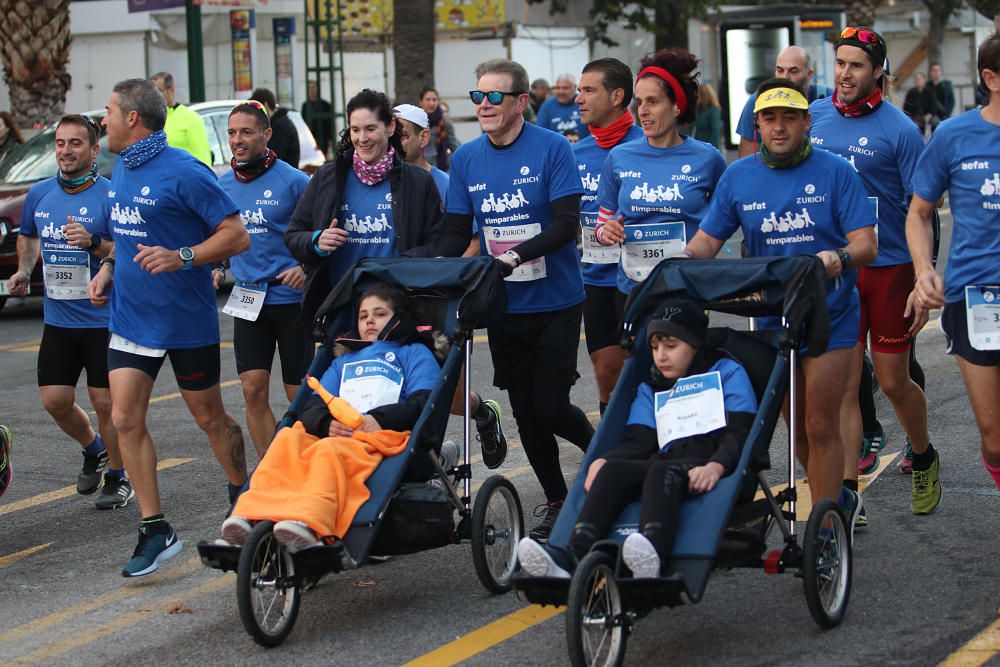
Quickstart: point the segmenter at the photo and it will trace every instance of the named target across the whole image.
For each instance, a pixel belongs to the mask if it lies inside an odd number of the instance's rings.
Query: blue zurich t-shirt
[[[348,172],[340,211],[337,216],[341,228],[348,232],[347,243],[331,252],[328,264],[330,286],[335,286],[351,267],[361,258],[367,257],[390,258],[399,254],[396,242],[397,237],[392,207],[392,195],[389,177],[372,187],[362,183],[351,168]]]
[[[814,147],[819,147],[835,153],[846,159],[860,176],[877,219],[878,256],[871,266],[878,267],[902,265],[911,262],[905,236],[905,221],[908,209],[911,180],[919,157],[924,148],[923,140],[915,124],[900,109],[885,101],[871,114],[854,118],[846,118],[834,109],[831,97],[814,102],[810,107],[812,118],[810,134]]]
[[[533,237],[553,223],[550,203],[566,196],[582,194],[582,187],[570,144],[564,137],[526,122],[521,134],[513,144],[500,149],[493,146],[485,134],[463,145],[453,154],[448,197],[448,213],[472,215],[479,228],[482,255],[497,256]],[[509,313],[547,312],[567,308],[583,302],[584,294],[579,258],[575,243],[569,242],[551,253],[523,264],[506,280]]]
[[[251,244],[249,249],[231,258],[231,269],[235,279],[244,282],[257,283],[274,281],[278,274],[298,264],[284,243],[284,234],[297,202],[308,183],[309,176],[279,159],[265,172],[246,184],[237,180],[232,170],[226,172],[219,179],[222,189],[230,195],[239,207],[239,214],[249,233]],[[268,286],[264,305],[298,303],[301,299],[302,291],[283,285],[276,284]]]
[[[720,179],[708,212],[699,228],[717,240],[726,240],[740,227],[752,256],[790,256],[815,253],[847,246],[847,233],[875,224],[874,213],[860,179],[846,160],[828,151],[814,150],[806,160],[790,168],[771,169],[753,155],[732,163]],[[832,320],[849,308],[857,309],[856,270],[848,269],[837,278],[829,278],[826,282],[828,309]],[[762,329],[774,328],[776,318],[760,318]]]
[[[632,125],[622,140],[614,147],[601,149],[592,135],[573,144],[572,148],[575,155],[584,192],[580,205],[582,232],[584,236],[584,255],[581,261],[584,284],[601,287],[612,287],[616,285],[617,271],[617,262],[607,263],[593,263],[587,260],[587,247],[598,247],[594,234],[599,210],[598,189],[601,179],[601,170],[610,151],[617,146],[643,137],[643,131],[636,125]],[[618,247],[604,251],[613,250],[617,254]]]
[[[321,385],[335,396],[340,396],[341,382],[345,365],[374,361],[384,364],[386,368],[402,378],[402,386],[399,401],[404,401],[414,393],[432,390],[441,370],[433,354],[425,345],[417,343],[404,345],[396,342],[384,341],[376,341],[362,349],[349,352],[336,358],[320,379]]]
[[[590,135],[589,130],[580,120],[579,108],[575,101],[564,104],[560,103],[555,97],[550,97],[540,106],[536,120],[536,125],[564,135],[569,134],[576,134],[580,140]]]
[[[59,185],[56,178],[47,179],[32,186],[24,201],[20,222],[20,235],[34,238],[39,237],[43,264],[57,266],[67,263],[89,266],[89,278],[94,277],[100,268],[99,259],[87,250],[69,245],[62,233],[68,217],[81,224],[91,233],[107,238],[105,218],[110,182],[103,177],[98,177],[97,182],[78,194],[67,194]],[[51,299],[46,292],[44,299],[44,322],[50,325],[69,328],[104,328],[108,326],[109,306],[93,306],[88,298],[70,299]]]
[[[206,240],[224,219],[239,212],[238,206],[221,188],[213,171],[185,150],[169,147],[136,169],[127,169],[122,159],[115,162],[108,199],[110,214],[108,222],[116,250],[115,280],[111,295],[111,313],[109,330],[141,346],[160,349],[194,348],[218,343],[220,339],[216,296],[209,264],[153,275],[132,260],[138,252],[138,244],[176,249],[194,246]]]
[[[723,393],[724,409],[730,413],[737,412],[756,413],[758,405],[755,392],[746,371],[739,363],[727,358],[722,358],[710,367],[707,372],[719,372]],[[656,429],[656,423],[654,401],[656,392],[650,384],[644,382],[639,385],[636,397],[633,401],[627,425],[641,425]],[[668,443],[658,443],[661,448]]]
[[[755,91],[748,99],[742,111],[737,126],[737,134],[742,138],[749,141],[753,141],[755,134],[754,119],[755,121],[753,109],[758,96]],[[824,85],[819,85],[812,83],[809,88],[807,96],[808,102],[811,103],[819,99],[832,97],[833,93],[833,89]]]
[[[617,271],[617,288],[627,295],[637,282],[627,275],[625,264],[628,244],[644,241],[663,223],[683,223],[683,227],[670,237],[679,242],[678,253],[694,235],[707,210],[711,196],[727,165],[720,152],[708,143],[685,136],[680,144],[667,148],[654,147],[644,140],[621,145],[612,149],[602,171],[598,199],[599,206],[624,217],[626,241]],[[667,257],[669,253],[649,261],[656,263]],[[656,249],[643,251],[656,253]]]
[[[449,187],[449,177],[448,173],[441,170],[434,166],[432,166],[430,172],[440,195],[441,200],[446,206],[448,189]]]
[[[948,302],[963,300],[966,285],[1000,285],[1000,156],[1000,127],[983,119],[978,107],[947,120],[938,127],[923,153],[914,176],[912,192],[926,201],[936,202],[947,189],[954,222],[948,261],[945,271],[945,297]]]

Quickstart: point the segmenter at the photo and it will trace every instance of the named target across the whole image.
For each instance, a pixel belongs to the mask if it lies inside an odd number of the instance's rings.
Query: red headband
[[[653,74],[667,83],[673,91],[677,105],[679,109],[679,115],[683,115],[687,107],[687,100],[686,95],[678,80],[669,72],[663,68],[658,66],[647,66],[641,70],[637,76],[637,81],[647,74]]]

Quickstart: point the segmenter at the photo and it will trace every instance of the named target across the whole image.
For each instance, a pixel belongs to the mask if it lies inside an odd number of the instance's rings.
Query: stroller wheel
[[[511,482],[502,476],[494,475],[486,480],[476,495],[471,522],[471,538],[473,563],[478,577],[486,589],[497,594],[507,593],[511,588],[511,580],[517,565],[517,544],[524,535],[523,512],[517,491]]]
[[[245,628],[258,644],[267,647],[275,647],[282,643],[291,631],[296,621],[300,602],[300,591],[294,583],[294,566],[291,553],[273,537],[273,522],[261,521],[254,527],[241,551],[237,574],[237,599],[241,619]]]
[[[806,599],[813,618],[822,628],[830,628],[839,624],[843,619],[849,599],[852,573],[852,547],[850,543],[850,534],[838,505],[830,499],[825,499],[814,507],[810,514],[803,538],[803,576]]]
[[[594,666],[619,667],[624,661],[628,632],[628,622],[623,606],[621,592],[614,574],[614,564],[610,555],[599,551],[592,551],[580,562],[575,571],[569,589],[566,618],[566,634],[571,664],[575,667]]]

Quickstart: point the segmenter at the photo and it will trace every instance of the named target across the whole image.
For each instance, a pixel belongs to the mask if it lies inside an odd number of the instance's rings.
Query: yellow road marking
[[[562,613],[564,609],[550,606],[531,605],[499,619],[467,634],[416,659],[405,664],[404,667],[425,667],[447,665],[452,665],[468,659],[525,631],[531,627]]]
[[[10,554],[6,556],[0,557],[0,568],[8,566],[24,558],[40,551],[54,544],[54,542],[50,542],[45,544],[39,545]]]
[[[38,633],[53,627],[61,625],[94,610],[118,601],[137,596],[154,586],[158,586],[180,578],[202,568],[200,557],[193,557],[178,567],[165,570],[162,575],[158,573],[151,577],[105,592],[79,604],[58,611],[0,633],[0,645],[7,644],[27,635]]]
[[[35,339],[37,340],[27,341],[16,343],[11,343],[0,345],[0,352],[15,351],[24,351],[20,348],[26,348],[35,347],[37,350],[37,346],[40,345],[41,339]]]
[[[144,608],[127,612],[100,624],[69,636],[60,641],[51,643],[31,653],[13,659],[10,664],[44,664],[68,651],[94,642],[102,638],[142,622],[157,613],[162,614],[168,613],[176,605],[186,603],[193,597],[216,591],[228,586],[232,586],[235,574],[230,573],[212,579],[196,586],[181,594]]]
[[[0,516],[58,500],[78,494],[74,485],[41,494],[16,502],[0,506]],[[163,470],[191,462],[196,459],[190,458],[172,458],[159,462],[157,466],[157,470]]]
[[[1000,651],[1000,619],[997,619],[951,655],[944,661],[940,663],[939,667],[977,667],[986,663]]]
[[[183,395],[179,392],[175,392],[171,393],[158,396],[150,399],[149,404],[151,405],[159,402],[176,399]],[[220,387],[224,388],[241,384],[239,379],[225,381],[220,383]]]

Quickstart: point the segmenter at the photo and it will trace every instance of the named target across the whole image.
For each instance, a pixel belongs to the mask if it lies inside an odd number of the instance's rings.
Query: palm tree
[[[420,91],[425,87],[434,87],[435,25],[436,21],[435,4],[434,0],[395,0],[393,4],[393,45],[395,68],[395,97],[398,102],[418,103]]]
[[[12,112],[20,126],[30,126],[38,122],[49,123],[56,121],[64,113],[66,94],[72,81],[67,70],[71,40],[69,20],[69,0],[0,0],[0,60],[3,64],[4,78],[9,89]]]
[[[881,0],[853,0],[847,4],[846,10],[847,24],[851,26],[873,26],[876,18],[876,9],[881,4]]]

